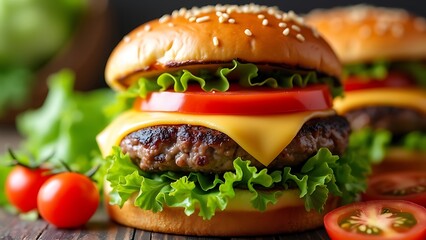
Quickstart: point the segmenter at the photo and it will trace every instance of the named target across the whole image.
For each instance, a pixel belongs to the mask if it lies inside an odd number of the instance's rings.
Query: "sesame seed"
[[[283,28],[287,27],[287,24],[283,22],[280,22],[279,25],[279,27]]]
[[[400,25],[393,25],[391,28],[392,35],[395,37],[401,37],[404,33],[404,28]]]
[[[197,18],[195,16],[191,16],[188,20],[190,21],[188,22],[195,22]]]
[[[315,38],[319,38],[320,36],[319,32],[315,29],[313,27],[311,30],[313,35]]]
[[[173,17],[177,17],[179,14],[178,10],[174,10],[171,15]]]
[[[377,22],[374,28],[375,31],[377,35],[381,36],[384,35],[389,27],[389,24],[385,22]]]
[[[182,8],[180,9],[179,10],[179,16],[184,16],[186,14],[187,10],[186,8]]]
[[[371,36],[371,28],[367,25],[362,26],[359,30],[359,33],[360,37],[365,38],[367,38]]]
[[[209,16],[202,16],[204,17],[200,17],[195,20],[197,23],[200,23],[208,21],[210,18]]]
[[[145,31],[150,31],[151,30],[151,26],[149,25],[145,25],[144,28]]]
[[[219,46],[219,41],[217,37],[215,35],[212,40],[213,41],[213,45],[215,46]]]
[[[223,13],[222,16],[226,18],[229,18],[229,14],[225,13]]]
[[[174,27],[174,24],[171,22],[169,22],[168,25],[170,27]]]
[[[222,12],[218,11],[216,11],[216,16],[218,17],[222,16]]]
[[[169,20],[170,19],[170,15],[166,15],[168,14],[164,15],[159,19],[160,24],[161,23],[163,23]]]
[[[296,31],[299,32],[301,31],[300,27],[296,25],[292,25],[291,28]]]
[[[305,39],[303,35],[299,33],[299,34],[296,35],[296,38],[302,42],[306,40]]]
[[[256,16],[260,19],[264,19],[266,17],[262,14],[260,14]]]
[[[285,28],[282,33],[284,34],[282,35],[288,36],[290,32],[290,29],[289,28]]]
[[[224,23],[226,20],[227,19],[222,16],[221,15],[218,19],[218,20],[220,23]]]
[[[267,26],[268,24],[268,20],[267,19],[263,19],[262,24],[263,26]]]
[[[232,24],[234,24],[236,22],[235,19],[231,18],[227,20],[229,21],[228,22]]]
[[[275,13],[275,18],[280,20],[281,18],[282,20],[282,15],[277,13],[276,15]]]
[[[253,35],[251,31],[249,29],[245,29],[244,32],[247,36],[252,36]]]

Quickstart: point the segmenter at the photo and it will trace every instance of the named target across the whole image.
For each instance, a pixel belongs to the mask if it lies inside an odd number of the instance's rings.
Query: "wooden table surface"
[[[198,239],[257,239],[304,240],[308,239],[315,240],[328,240],[329,238],[323,227],[315,230],[300,233],[271,236],[263,236],[247,238],[220,238],[204,237],[182,236],[157,233],[149,232],[123,226],[110,221],[102,206],[101,206],[96,213],[86,225],[82,228],[71,230],[58,229],[51,225],[40,219],[33,221],[24,220],[17,215],[13,215],[0,208],[0,240],[14,240],[25,239],[32,240],[40,239],[44,240],[57,239],[85,239],[89,240],[96,239],[118,239],[122,240],[133,239],[148,239],[157,240],[166,239],[175,240]],[[14,129],[0,126],[0,153],[6,151],[8,147],[18,147],[20,138]]]

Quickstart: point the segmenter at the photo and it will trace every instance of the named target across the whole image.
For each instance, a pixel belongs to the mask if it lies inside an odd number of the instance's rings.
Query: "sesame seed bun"
[[[335,77],[340,78],[341,68],[339,60],[326,42],[312,29],[304,24],[302,19],[292,12],[286,13],[274,8],[260,6],[251,4],[242,6],[211,6],[189,9],[181,9],[140,26],[123,38],[123,39],[113,51],[107,63],[105,74],[107,83],[116,90],[121,90],[125,89],[140,76],[154,75],[160,72],[169,71],[184,67],[189,69],[192,65],[229,63],[234,59],[244,62],[275,65],[313,70]]]
[[[155,213],[151,211],[141,209],[133,205],[135,198],[135,194],[128,199],[124,204],[122,208],[116,205],[108,205],[109,195],[105,193],[105,207],[111,219],[121,224],[149,231],[183,235],[212,236],[218,237],[223,236],[253,236],[295,232],[300,232],[317,228],[323,226],[323,216],[328,212],[339,206],[339,198],[330,196],[325,207],[323,212],[319,214],[316,210],[306,211],[303,202],[298,196],[296,191],[293,193],[287,194],[283,197],[296,198],[301,200],[291,205],[262,212],[246,209],[229,210],[229,207],[223,211],[217,212],[213,218],[209,220],[204,220],[195,213],[189,216],[185,215],[183,208],[176,208],[164,207],[163,211]],[[240,196],[236,199],[231,199],[228,205],[240,206],[244,202],[248,203],[251,199],[242,200]],[[105,191],[110,191],[111,189],[106,187]]]
[[[356,6],[334,8],[326,10],[314,10],[305,16],[306,23],[316,27],[321,34],[331,45],[334,49],[336,53],[344,64],[348,63],[365,62],[383,59],[397,60],[420,59],[424,59],[426,55],[426,19],[412,15],[404,10],[369,6],[367,5],[354,5]]]

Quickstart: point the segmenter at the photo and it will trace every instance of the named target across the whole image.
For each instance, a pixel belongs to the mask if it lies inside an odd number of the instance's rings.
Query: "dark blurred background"
[[[426,17],[426,1],[422,0],[411,1],[405,0],[377,0],[368,2],[344,0],[339,1],[311,0],[292,1],[276,0],[251,1],[235,0],[231,1],[191,0],[152,0],[148,1],[134,0],[0,0],[0,122],[13,123],[16,115],[27,109],[37,107],[41,105],[48,91],[46,80],[50,74],[54,73],[64,68],[69,68],[75,72],[76,78],[74,86],[76,90],[91,90],[95,88],[107,87],[104,80],[104,68],[110,54],[119,41],[132,30],[143,23],[162,16],[182,7],[189,8],[196,6],[223,4],[246,4],[251,2],[262,5],[277,6],[284,11],[292,10],[299,14],[307,13],[313,9],[362,4],[405,9],[417,15]]]

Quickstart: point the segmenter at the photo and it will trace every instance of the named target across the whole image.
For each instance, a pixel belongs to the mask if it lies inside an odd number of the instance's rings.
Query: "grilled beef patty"
[[[227,135],[219,131],[200,126],[182,125],[162,125],[144,128],[131,133],[122,140],[120,145],[124,153],[128,153],[133,162],[143,170],[156,172],[165,171],[176,171],[223,172],[233,170],[233,160],[239,157],[245,160],[250,160],[253,166],[260,168],[266,167],[256,160]],[[350,129],[348,121],[344,118],[339,116],[332,116],[324,118],[315,118],[305,123],[295,138],[291,142],[267,168],[272,169],[281,169],[285,166],[294,166],[299,165],[315,154],[321,147],[326,147],[334,154],[342,155],[347,146]]]
[[[374,129],[387,129],[392,132],[396,136],[400,136],[408,133],[412,131],[426,131],[426,114],[416,111],[412,109],[396,107],[386,106],[371,106],[373,107],[368,107],[351,111],[345,114],[350,123],[353,130],[357,130],[366,127],[370,127]]]

